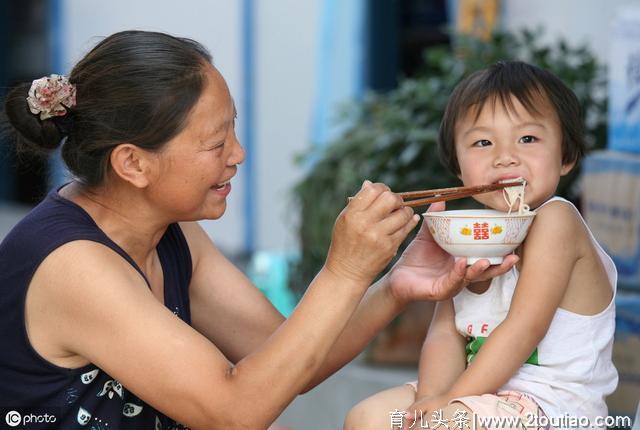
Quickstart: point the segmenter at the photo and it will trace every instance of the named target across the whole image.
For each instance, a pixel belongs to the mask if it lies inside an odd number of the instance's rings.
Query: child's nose
[[[494,166],[499,167],[504,167],[517,165],[519,164],[519,160],[516,154],[514,154],[511,150],[507,149],[501,149],[496,155],[494,162]]]

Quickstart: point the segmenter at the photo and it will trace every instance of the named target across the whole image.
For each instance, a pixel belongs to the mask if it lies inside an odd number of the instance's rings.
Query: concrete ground
[[[380,391],[417,379],[417,369],[369,366],[360,359],[356,359],[310,392],[300,396],[287,408],[276,422],[288,427],[292,430],[342,430],[344,420],[349,410],[360,401],[367,397]]]

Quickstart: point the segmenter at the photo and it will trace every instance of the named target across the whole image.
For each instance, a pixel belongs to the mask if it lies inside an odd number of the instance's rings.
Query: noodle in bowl
[[[517,211],[510,213],[486,209],[477,210],[454,210],[438,212],[426,212],[423,216],[432,235],[440,247],[455,257],[467,257],[467,264],[472,264],[481,259],[488,259],[491,264],[500,264],[505,256],[513,252],[524,240],[535,215],[535,212],[526,210],[521,213]]]

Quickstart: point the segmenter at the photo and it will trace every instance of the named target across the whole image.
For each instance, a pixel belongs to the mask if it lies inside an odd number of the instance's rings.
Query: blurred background
[[[283,313],[288,314],[324,260],[334,219],[364,179],[387,182],[395,190],[423,189],[458,184],[439,164],[434,146],[442,110],[455,83],[467,73],[501,59],[523,59],[554,71],[577,93],[585,111],[589,154],[579,170],[564,180],[558,193],[577,203],[598,240],[614,258],[620,274],[615,359],[622,378],[618,391],[608,400],[612,413],[634,416],[640,396],[640,198],[640,0],[374,0],[185,0],[178,2],[143,0],[0,0],[0,98],[12,84],[54,73],[65,74],[100,39],[119,30],[136,29],[161,31],[198,40],[212,52],[215,65],[227,80],[238,110],[237,129],[249,157],[239,170],[224,218],[201,223],[228,257],[235,260]],[[417,304],[382,333],[366,354],[316,390],[298,399],[279,420],[295,429],[339,429],[347,409],[371,393],[415,378],[417,356],[430,316]],[[0,144],[0,238],[51,189],[69,180],[64,168],[56,155],[46,160],[17,156],[10,142]]]

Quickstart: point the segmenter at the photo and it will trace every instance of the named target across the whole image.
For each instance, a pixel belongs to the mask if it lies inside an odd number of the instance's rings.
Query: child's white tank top
[[[595,417],[608,415],[604,398],[615,390],[618,380],[618,374],[612,362],[612,349],[615,326],[615,299],[617,272],[614,263],[597,242],[585,223],[587,230],[604,266],[613,291],[613,297],[606,309],[595,315],[582,315],[558,308],[545,336],[529,359],[501,389],[523,392],[533,397],[549,417],[564,417],[566,423],[570,419],[589,419],[592,426],[596,426]],[[482,294],[475,294],[466,288],[453,299],[455,311],[455,320],[457,331],[468,338],[467,359],[472,360],[475,353],[494,328],[500,324],[507,315],[519,275],[515,266],[510,272],[493,279],[488,290]],[[572,206],[577,211],[574,205],[563,198],[555,197],[546,202],[561,201]]]

